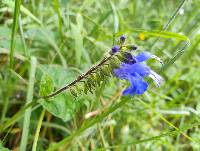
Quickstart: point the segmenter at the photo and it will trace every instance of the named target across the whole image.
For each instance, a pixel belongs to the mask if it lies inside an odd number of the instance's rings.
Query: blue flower
[[[123,91],[123,95],[127,95],[142,94],[146,91],[148,87],[148,83],[143,80],[144,77],[148,76],[153,79],[157,86],[159,87],[161,83],[162,79],[162,77],[152,70],[145,64],[143,62],[150,58],[154,58],[160,61],[160,58],[156,57],[158,56],[153,55],[148,52],[143,52],[139,54],[135,57],[131,55],[133,54],[127,53],[125,53],[125,59],[118,69],[114,69],[114,73],[117,78],[128,80],[130,83],[130,87],[126,89]]]
[[[137,62],[141,62],[145,61],[150,58],[151,58],[152,55],[148,52],[144,51],[146,52],[142,52],[135,57],[137,61]]]
[[[123,95],[131,95],[138,94],[142,94],[146,91],[148,86],[147,82],[144,81],[140,75],[139,75],[135,72],[134,74],[130,75],[127,76],[127,77],[131,84],[129,88],[128,88],[123,91]]]

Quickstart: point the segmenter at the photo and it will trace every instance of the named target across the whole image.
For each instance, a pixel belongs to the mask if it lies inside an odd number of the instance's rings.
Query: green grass
[[[199,124],[200,120],[200,78],[199,65],[200,61],[199,44],[200,21],[199,12],[200,8],[199,0],[179,0],[175,1],[157,0],[145,1],[129,0],[125,1],[115,0],[108,1],[104,0],[97,1],[89,0],[77,1],[55,0],[51,1],[37,0],[24,1],[3,0],[0,4],[0,112],[1,116],[0,131],[0,145],[11,150],[117,150],[176,150],[199,150],[200,142]],[[160,57],[164,62],[163,66],[150,60],[148,64],[163,77],[165,81],[160,88],[156,88],[151,80],[147,93],[140,96],[125,97],[121,96],[121,91],[128,85],[112,76],[92,93],[82,94],[75,98],[67,91],[52,98],[48,101],[39,98],[41,85],[43,93],[48,93],[54,89],[54,91],[66,85],[72,81],[81,73],[87,71],[90,67],[103,58],[121,34],[126,34],[128,43],[133,43],[139,47],[139,51],[148,50]],[[85,115],[95,110],[99,113],[85,120]],[[32,58],[37,58],[37,67],[33,62]],[[145,40],[139,38],[139,34],[144,34]],[[43,75],[47,75],[48,79],[43,78],[40,86],[40,82]]]
[[[30,122],[31,112],[31,108],[30,108],[28,109],[27,109],[24,116],[23,125],[23,129],[21,141],[20,148],[21,151],[26,151],[26,147],[27,145],[29,132]],[[35,57],[32,57],[31,60],[31,65],[30,74],[29,78],[30,77],[28,86],[29,86],[28,88],[26,102],[27,104],[32,102],[33,96],[33,92],[35,77],[36,68],[37,64],[37,61]]]
[[[15,2],[14,13],[13,20],[12,31],[11,35],[10,48],[9,59],[10,59],[9,63],[10,61],[10,69],[13,69],[14,63],[14,56],[15,42],[15,38],[18,25],[18,19],[20,12],[20,8],[21,0],[16,0]],[[8,107],[9,102],[9,98],[8,97],[10,93],[9,89],[7,92],[7,96],[5,96],[5,98],[3,99],[5,99],[2,112],[1,121],[3,121],[5,117]],[[10,86],[12,79],[11,81],[10,75],[7,77],[8,81],[7,79],[7,84],[8,90]]]
[[[13,20],[12,33],[11,37],[10,50],[10,68],[12,69],[14,65],[14,58],[15,42],[15,38],[18,25],[18,20],[20,12],[20,8],[21,0],[17,0],[15,1],[14,14]]]

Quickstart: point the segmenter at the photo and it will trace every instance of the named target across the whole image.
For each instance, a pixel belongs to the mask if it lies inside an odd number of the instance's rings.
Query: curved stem
[[[105,57],[97,64],[91,67],[87,72],[82,75],[78,76],[79,77],[67,85],[59,89],[51,94],[47,95],[48,96],[40,97],[44,99],[50,98],[59,94],[66,90],[72,86],[79,82],[81,82],[81,80],[85,79],[87,76],[91,74],[101,66],[105,64],[107,61],[111,59],[113,55],[109,55],[111,56]]]

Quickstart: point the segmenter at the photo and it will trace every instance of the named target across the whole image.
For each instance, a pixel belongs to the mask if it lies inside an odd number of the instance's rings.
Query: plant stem
[[[23,123],[23,129],[21,142],[20,147],[20,151],[26,151],[26,147],[28,140],[29,129],[31,114],[31,108],[30,108],[26,110]],[[29,76],[29,80],[28,91],[26,101],[27,104],[32,102],[33,96],[34,85],[35,77],[36,67],[37,61],[35,57],[31,57],[31,67]]]
[[[30,56],[27,51],[27,48],[24,35],[23,29],[23,25],[21,17],[21,14],[19,17],[19,23],[20,35],[23,46],[24,51],[24,55],[25,57],[29,57]]]
[[[11,35],[10,52],[10,69],[13,69],[14,63],[14,57],[15,41],[15,37],[17,29],[18,19],[20,11],[20,8],[21,0],[17,0],[15,1],[14,14],[13,18],[12,31]],[[11,85],[10,87],[11,79],[11,74],[10,72],[7,80],[7,84],[8,90],[7,90],[5,99],[2,111],[1,121],[4,121],[4,119],[6,115],[9,103],[9,97],[11,90]]]
[[[166,24],[163,28],[162,31],[166,31],[171,23],[174,21],[178,14],[180,10],[183,6],[186,0],[182,0],[179,5],[175,11]],[[158,42],[156,41],[159,41],[160,37],[159,37],[156,39],[155,40],[152,44],[150,48],[153,49],[154,45]]]
[[[113,55],[111,55],[109,56],[104,58],[97,64],[91,67],[87,72],[82,75],[80,75],[77,79],[73,81],[69,84],[65,86],[64,87],[59,89],[51,94],[47,96],[41,97],[44,99],[45,99],[55,96],[71,87],[72,86],[79,82],[85,78],[89,75],[91,74],[102,65],[106,63]]]
[[[37,144],[39,136],[40,131],[42,124],[43,119],[45,114],[45,110],[43,109],[40,117],[38,123],[35,136],[34,139],[32,150],[32,151],[36,151],[37,147]]]
[[[18,25],[17,27],[19,15],[20,12],[20,8],[21,0],[15,0],[14,16],[13,17],[12,33],[11,38],[10,53],[10,68],[13,69],[14,63],[14,57],[15,41],[15,37],[17,29]]]

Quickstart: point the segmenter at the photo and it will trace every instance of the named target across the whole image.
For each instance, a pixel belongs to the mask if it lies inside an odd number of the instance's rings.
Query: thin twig
[[[45,99],[50,98],[57,95],[66,90],[72,86],[76,85],[76,83],[81,82],[81,80],[85,79],[87,76],[91,74],[101,66],[105,64],[107,61],[111,59],[113,55],[111,54],[110,56],[106,57],[105,57],[97,64],[91,67],[87,72],[82,75],[78,76],[77,79],[76,79],[67,85],[59,89],[51,94],[50,94],[41,98]]]

